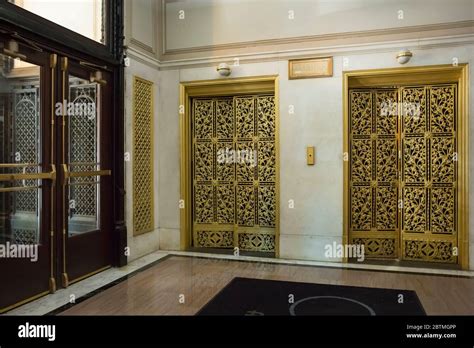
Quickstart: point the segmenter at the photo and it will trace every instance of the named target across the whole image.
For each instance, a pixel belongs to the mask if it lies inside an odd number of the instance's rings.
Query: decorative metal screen
[[[36,230],[37,229],[18,229],[14,228],[13,231],[13,236],[11,239],[11,243],[16,244],[27,245],[38,244],[39,238],[39,236]]]
[[[40,162],[40,158],[39,143],[40,139],[39,124],[39,100],[38,89],[33,87],[19,89],[14,91],[13,124],[13,151],[11,161],[15,162],[35,164]],[[15,196],[15,212],[37,213],[38,201],[38,196],[36,191],[28,191],[18,192]],[[35,180],[27,180],[14,184],[21,186],[34,186],[38,184]],[[23,170],[27,173],[38,173],[38,167],[32,166],[33,167],[18,168],[19,173]]]
[[[274,252],[275,247],[276,194],[275,103],[274,96],[243,96],[237,97],[202,99],[193,99],[192,107],[193,161],[193,239],[195,247],[206,247],[227,248],[238,247],[242,250]]]
[[[88,105],[97,105],[98,97],[98,85],[95,83],[78,84],[84,80],[71,78],[69,89],[70,96],[70,100],[75,110],[81,110],[80,112],[76,112],[68,118],[69,124],[69,156],[70,170],[75,172],[84,171],[92,171],[97,170],[98,160],[98,149],[97,145],[98,133],[99,115],[96,111],[98,107],[89,114],[84,107]],[[71,216],[76,217],[89,217],[97,218],[97,194],[98,186],[96,183],[96,177],[80,177],[70,179],[69,192],[69,199],[74,201],[73,209],[69,209]]]
[[[139,78],[135,77],[134,81],[133,98],[133,197],[133,218],[134,234],[137,235],[152,231],[154,229],[153,186],[153,83]]]
[[[350,96],[350,168],[350,233],[352,244],[364,244],[366,256],[387,258],[396,257],[398,249],[398,188],[397,184],[398,164],[397,124],[398,116],[397,102],[398,98],[398,90],[382,90],[378,91],[351,91]]]
[[[350,90],[349,142],[350,146],[350,203],[349,237],[352,244],[364,244],[366,257],[452,262],[456,261],[454,250],[457,246],[456,225],[456,180],[457,164],[455,160],[456,138],[455,86],[426,86],[394,89]]]
[[[435,86],[402,88],[402,100],[403,104],[419,106],[415,108],[407,108],[403,114],[402,133],[402,183],[403,202],[402,217],[402,242],[403,258],[413,260],[425,260],[441,262],[457,262],[457,258],[453,248],[457,246],[457,221],[456,204],[457,190],[456,183],[457,179],[456,138],[456,85]]]

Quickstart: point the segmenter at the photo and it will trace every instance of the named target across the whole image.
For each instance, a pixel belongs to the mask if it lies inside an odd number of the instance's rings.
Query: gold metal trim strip
[[[55,221],[54,217],[55,207],[55,195],[56,173],[56,169],[55,164],[52,164],[52,172],[54,172],[54,176],[51,183],[50,198],[50,237],[50,282],[49,280],[50,293],[54,293],[57,287],[54,272],[55,259],[54,258]],[[50,58],[51,76],[51,108],[50,131],[50,161],[54,162],[55,126],[55,108],[53,107],[55,104],[55,90],[56,70],[58,58],[57,54],[51,54]]]
[[[62,218],[63,222],[62,245],[62,264],[63,285],[64,283],[64,275],[67,281],[66,258],[66,233],[65,226],[68,226],[67,216],[66,191],[65,187],[63,185],[62,194]],[[61,96],[63,100],[69,99],[69,95],[66,92],[66,86],[68,83],[68,57],[61,57],[62,85],[62,92]],[[65,140],[66,132],[65,128],[66,124],[66,110],[63,110],[62,115],[61,139],[62,157],[62,163],[66,163],[66,155]]]

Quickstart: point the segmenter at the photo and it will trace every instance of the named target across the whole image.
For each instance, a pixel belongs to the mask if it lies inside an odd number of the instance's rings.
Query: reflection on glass
[[[70,173],[81,173],[88,176],[71,177],[69,181],[69,207],[68,224],[70,236],[97,230],[100,228],[99,204],[100,200],[100,177],[93,176],[93,172],[100,170],[99,145],[99,114],[98,110],[99,92],[99,85],[77,77],[69,77],[69,100],[68,121],[68,160]]]
[[[40,67],[16,60],[0,54],[0,174],[28,174],[41,173],[40,158],[41,141],[40,124]],[[14,180],[3,178],[0,181],[0,243],[36,244],[40,243],[40,221],[41,199],[40,180],[22,179]]]
[[[105,43],[105,0],[39,0],[10,0],[16,5],[44,18],[96,41],[101,43]]]
[[[12,244],[20,244],[24,245],[28,244],[40,244],[40,221],[38,213],[39,209],[36,207],[36,211],[26,210],[19,210],[14,202],[19,202],[24,201],[25,197],[35,197],[39,198],[41,190],[37,189],[14,192],[0,192],[0,244],[4,244],[8,242]],[[4,182],[0,182],[0,190],[11,186]],[[36,200],[32,205],[36,205]]]

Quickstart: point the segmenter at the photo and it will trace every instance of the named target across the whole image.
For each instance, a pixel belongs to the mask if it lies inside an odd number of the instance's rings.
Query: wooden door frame
[[[458,125],[458,191],[458,246],[459,250],[458,263],[464,271],[469,269],[469,67],[467,63],[452,65],[439,65],[382,69],[360,70],[343,72],[343,154],[349,154],[348,128],[349,116],[349,88],[370,88],[388,86],[452,83],[458,83],[458,98],[457,103],[459,124]],[[343,241],[346,246],[349,242],[349,160],[343,162]],[[344,262],[349,261],[345,257]]]
[[[274,93],[275,97],[275,117],[276,173],[276,181],[275,185],[276,193],[276,207],[275,242],[275,256],[279,258],[280,204],[280,182],[279,141],[279,79],[278,75],[269,75],[267,76],[260,76],[237,78],[206,80],[183,82],[180,83],[180,103],[179,107],[180,125],[180,203],[185,203],[180,205],[180,221],[180,250],[187,250],[191,247],[192,237],[192,208],[191,167],[191,115],[190,102],[192,97],[214,97],[221,96],[253,94]]]

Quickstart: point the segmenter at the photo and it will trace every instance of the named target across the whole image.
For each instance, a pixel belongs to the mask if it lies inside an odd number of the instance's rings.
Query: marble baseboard
[[[377,265],[372,265],[360,263],[351,263],[335,262],[321,261],[299,260],[280,258],[279,259],[271,258],[248,256],[239,256],[216,254],[198,252],[172,251],[168,255],[177,255],[199,257],[222,259],[241,261],[260,262],[293,265],[298,265],[344,269],[348,269],[374,271],[380,271],[395,272],[419,274],[439,275],[444,276],[474,277],[474,271],[457,270],[428,268],[399,266]]]

